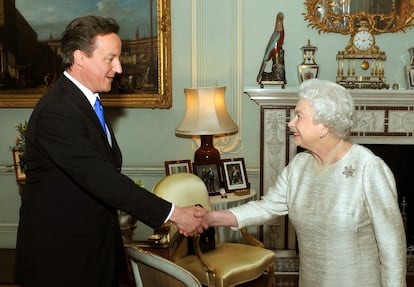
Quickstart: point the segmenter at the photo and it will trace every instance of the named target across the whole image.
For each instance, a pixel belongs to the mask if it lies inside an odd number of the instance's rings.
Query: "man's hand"
[[[196,206],[181,207],[175,206],[174,210],[170,218],[171,221],[175,223],[181,234],[186,236],[190,236],[198,233],[202,233],[208,226],[207,220],[208,216],[207,215],[208,211],[202,207]]]

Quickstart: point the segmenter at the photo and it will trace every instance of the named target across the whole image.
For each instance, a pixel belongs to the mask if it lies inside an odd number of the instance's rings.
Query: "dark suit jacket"
[[[91,105],[81,91],[66,76],[61,76],[54,87],[39,101],[30,118],[26,138],[27,150],[25,155],[27,163],[27,181],[23,192],[17,241],[16,278],[23,286],[55,287],[68,286],[78,287],[82,286],[95,287],[111,286],[114,271],[119,269],[125,261],[122,241],[117,214],[118,209],[125,211],[149,226],[156,227],[162,224],[171,209],[171,204],[142,189],[121,173],[122,156],[111,127],[110,122],[106,121],[112,137],[112,148],[109,144]]]

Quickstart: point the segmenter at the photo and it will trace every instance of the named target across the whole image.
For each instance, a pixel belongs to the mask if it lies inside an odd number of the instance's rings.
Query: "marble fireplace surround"
[[[414,90],[373,90],[356,89],[350,91],[355,102],[356,120],[351,135],[351,140],[357,143],[368,144],[414,145]],[[251,89],[245,89],[245,93],[260,106],[260,194],[264,194],[270,185],[289,161],[296,154],[296,148],[290,136],[287,126],[297,101],[297,88],[279,89],[275,88]],[[292,250],[296,249],[296,241],[294,229],[286,218],[280,218],[263,226],[261,237],[267,248],[278,249]]]

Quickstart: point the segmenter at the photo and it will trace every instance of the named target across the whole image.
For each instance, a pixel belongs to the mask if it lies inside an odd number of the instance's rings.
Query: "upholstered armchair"
[[[174,250],[171,254],[171,260],[177,264],[190,272],[204,285],[209,286],[226,287],[233,286],[256,279],[266,272],[268,275],[268,286],[273,286],[274,278],[274,263],[275,257],[273,251],[263,248],[263,244],[252,236],[248,234],[247,229],[242,229],[242,233],[244,237],[249,244],[237,243],[222,243],[218,242],[218,237],[215,238],[216,242],[215,249],[202,253],[199,243],[200,236],[198,235],[191,238],[186,238],[179,234],[173,224],[171,225],[170,238],[174,238]],[[155,194],[179,206],[187,206],[199,204],[208,209],[211,210],[208,192],[203,182],[198,176],[188,173],[179,173],[167,176],[157,182],[153,189]],[[193,240],[194,254],[189,253],[188,240]]]

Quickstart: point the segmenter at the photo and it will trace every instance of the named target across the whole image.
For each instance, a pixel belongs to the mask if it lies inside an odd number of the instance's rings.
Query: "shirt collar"
[[[100,98],[98,93],[94,93],[91,91],[68,73],[69,72],[65,71],[62,73],[79,88],[86,97],[87,99],[90,103],[92,107],[94,106],[96,99],[96,97]]]

